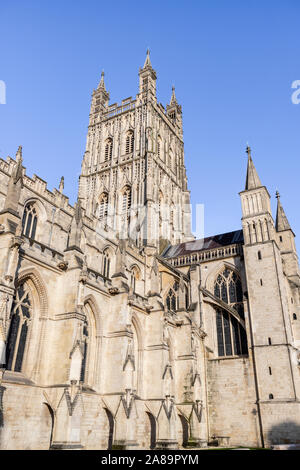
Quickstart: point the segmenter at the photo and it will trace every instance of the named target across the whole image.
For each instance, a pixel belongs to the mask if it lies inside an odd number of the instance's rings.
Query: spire
[[[9,209],[17,213],[18,211],[18,204],[21,192],[23,185],[23,171],[22,162],[23,164],[22,157],[22,147],[20,146],[16,154],[16,164],[13,169],[11,176],[9,180],[6,198],[4,206],[5,209]]]
[[[83,217],[82,213],[81,202],[79,198],[75,206],[75,208],[74,215],[72,219],[70,229],[68,242],[67,246],[67,250],[70,250],[75,249],[80,252],[82,253],[80,246],[81,244],[81,240],[83,221]]]
[[[178,104],[177,103],[175,92],[175,88],[173,84],[172,89],[172,94],[170,102],[170,106],[174,105]]]
[[[22,146],[19,146],[16,154],[16,160],[18,163],[21,159],[22,162]]]
[[[74,218],[75,216],[76,224],[79,225],[82,220],[82,214],[81,201],[79,198],[76,205],[75,211]]]
[[[100,88],[104,90],[105,92],[106,90],[104,80],[104,72],[102,69],[101,75],[101,79],[99,83],[98,88]]]
[[[59,184],[59,192],[62,193],[63,193],[64,185],[64,176],[62,176]]]
[[[276,226],[276,231],[278,232],[286,230],[291,230],[291,228],[280,201],[280,195],[278,191],[276,191],[277,205],[276,223],[275,228]]]
[[[16,154],[16,160],[17,164],[13,171],[12,175],[13,183],[16,184],[20,179],[21,181],[21,186],[23,182],[22,177],[22,162],[23,164],[22,155],[22,147],[20,146]]]
[[[245,189],[246,190],[254,189],[262,186],[251,156],[251,150],[248,144],[246,148],[246,152],[248,155],[248,162],[247,173]]]
[[[147,67],[148,66],[150,66],[152,69],[152,65],[150,59],[150,51],[148,47],[147,52],[146,59],[144,64],[143,69]]]

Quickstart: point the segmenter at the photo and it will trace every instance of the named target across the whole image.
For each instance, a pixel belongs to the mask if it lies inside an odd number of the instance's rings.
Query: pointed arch
[[[42,317],[46,317],[48,312],[48,297],[46,288],[43,280],[38,270],[34,267],[29,267],[19,272],[16,279],[15,284],[16,287],[21,283],[29,279],[31,280],[37,292],[39,299],[39,312]]]
[[[92,310],[93,314],[95,318],[95,325],[96,329],[95,332],[97,336],[102,336],[103,332],[102,318],[100,309],[99,308],[95,298],[93,294],[88,294],[84,299],[84,304],[89,304]]]
[[[104,161],[106,162],[112,159],[113,151],[113,139],[110,137],[108,137],[105,142],[104,153]]]
[[[227,266],[217,272],[214,281],[213,294],[216,299],[220,299],[221,303],[214,305],[216,318],[216,329],[218,353],[218,357],[227,356],[243,355],[248,353],[246,330],[243,323],[237,319],[244,319],[244,308],[242,282],[239,273]],[[228,304],[230,309],[223,307],[222,304]],[[232,312],[237,312],[238,316],[235,314]]]
[[[241,274],[238,270],[235,265],[227,261],[220,261],[209,274],[206,279],[205,283],[205,287],[208,291],[213,292],[214,288],[214,283],[216,278],[220,272],[227,268],[233,271],[241,278],[243,284],[243,280]]]
[[[133,264],[130,268],[129,270],[130,274],[130,286],[134,294],[137,290],[138,291],[137,287],[139,282],[141,278],[141,273],[140,269],[137,264]]]
[[[143,380],[143,368],[144,344],[144,340],[142,332],[142,327],[136,313],[133,313],[132,317],[133,337],[133,344],[135,360],[135,364],[134,379],[136,386],[137,393],[140,395],[142,394]]]
[[[125,153],[128,154],[133,153],[134,149],[134,133],[132,129],[128,130],[126,134],[125,149]]]
[[[41,277],[35,268],[29,268],[19,273],[15,283],[15,293],[10,316],[11,320],[8,334],[6,364],[8,369],[24,373],[34,379],[41,368],[45,329],[45,322],[40,322],[40,318],[47,318],[48,304],[46,289]]]
[[[43,225],[47,220],[47,213],[43,203],[37,198],[32,198],[32,197],[25,200],[22,218],[22,234],[26,237],[33,239],[38,239],[43,238],[43,229],[40,228],[45,226]]]
[[[111,259],[112,261],[111,251],[109,247],[108,247],[103,250],[102,273],[105,279],[109,279],[110,278],[111,270]]]
[[[101,332],[102,323],[100,319],[100,313],[94,297],[91,293],[90,295],[86,296],[84,300],[84,311],[86,318],[83,326],[82,339],[82,355],[81,380],[85,383],[92,387],[96,384],[98,384],[99,376],[99,366],[101,347]]]
[[[96,214],[97,218],[101,221],[104,221],[106,224],[108,213],[108,193],[103,191],[99,198],[98,202],[96,206]]]

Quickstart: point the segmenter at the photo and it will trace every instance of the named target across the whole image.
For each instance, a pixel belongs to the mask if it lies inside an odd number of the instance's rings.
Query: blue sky
[[[49,189],[57,188],[61,175],[65,176],[65,191],[73,204],[76,199],[78,178],[85,146],[91,93],[100,79],[101,70],[105,69],[105,80],[113,104],[138,92],[138,68],[144,64],[146,48],[150,47],[152,64],[158,73],[158,100],[164,104],[170,100],[172,83],[176,88],[177,99],[183,106],[185,157],[193,204],[205,203],[205,236],[241,228],[241,211],[238,192],[244,189],[246,170],[245,143],[250,142],[253,158],[262,182],[267,186],[272,197],[273,215],[276,207],[275,190],[280,190],[282,203],[294,231],[300,236],[299,204],[300,146],[300,106],[292,103],[292,82],[300,79],[299,0],[189,1],[123,1],[105,2],[93,0],[16,0],[0,4],[1,29],[0,80],[5,81],[7,89],[6,105],[0,105],[0,157],[14,156],[18,145],[23,145],[24,164],[30,177],[35,173],[48,182]]]

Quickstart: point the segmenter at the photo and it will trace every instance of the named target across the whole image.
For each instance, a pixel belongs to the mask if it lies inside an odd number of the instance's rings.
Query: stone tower
[[[252,160],[250,148],[247,146],[248,164],[245,190],[240,193],[242,206],[242,221],[244,237],[244,247],[245,267],[247,279],[248,316],[249,320],[254,369],[257,389],[257,395],[262,432],[262,441],[269,441],[273,434],[278,433],[278,427],[287,426],[282,417],[292,417],[298,413],[298,406],[300,390],[295,343],[295,339],[291,326],[291,313],[289,296],[293,297],[286,275],[295,276],[295,266],[292,262],[286,266],[290,273],[285,272],[284,256],[294,257],[290,226],[287,228],[287,219],[283,224],[283,214],[280,208],[275,229],[270,206],[270,196],[266,187],[262,185]],[[284,255],[280,247],[279,237],[286,237],[286,248],[291,253]],[[283,370],[285,376],[282,380]]]
[[[165,109],[156,99],[156,73],[151,64],[148,50],[145,62],[139,73],[139,92],[135,99],[129,98],[123,100],[120,105],[115,104],[109,105],[109,94],[106,90],[103,72],[97,89],[93,91],[86,149],[81,170],[79,189],[79,197],[86,215],[91,217],[96,215],[99,225],[99,230],[111,231],[111,237],[118,233],[121,238],[128,238],[139,247],[146,246],[161,250],[168,242],[177,243],[193,239],[190,230],[190,196],[187,186],[182,127],[182,110],[176,99],[174,86],[170,103]]]

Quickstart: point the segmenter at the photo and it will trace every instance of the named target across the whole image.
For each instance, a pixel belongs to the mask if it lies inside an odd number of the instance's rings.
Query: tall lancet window
[[[122,214],[126,216],[127,221],[129,221],[130,212],[131,204],[131,188],[128,186],[126,186],[123,191],[122,198]]]
[[[162,141],[160,135],[159,135],[157,139],[157,154],[159,158],[162,158],[163,157],[162,152]]]
[[[36,208],[34,203],[30,203],[25,206],[22,222],[23,233],[26,237],[34,239],[36,234],[37,222],[37,213]]]
[[[216,325],[218,345],[218,356],[227,356],[248,354],[246,331],[233,315],[232,315],[223,309],[218,307],[216,310]],[[225,268],[217,277],[214,287],[214,295],[221,300],[237,311],[241,319],[244,319],[244,311],[242,285],[239,276],[233,271],[227,268]]]
[[[84,383],[86,378],[87,358],[88,349],[89,335],[89,325],[87,317],[86,318],[84,322],[83,327],[82,338],[83,336],[82,345],[82,359],[80,376],[80,380]]]
[[[137,292],[136,291],[137,283],[138,282],[136,281],[140,279],[140,274],[139,270],[137,266],[133,266],[130,272],[130,285],[132,289],[133,293]]]
[[[178,293],[179,285],[177,281],[175,281],[173,285],[169,290],[166,297],[166,304],[168,311],[173,312],[174,312],[177,310],[178,306]]]
[[[112,138],[108,138],[105,143],[105,150],[104,157],[104,161],[108,161],[111,160],[112,156],[113,148],[113,142]]]
[[[127,134],[126,139],[126,154],[132,153],[134,150],[134,135],[133,131],[129,131]]]
[[[22,283],[17,289],[12,306],[11,315],[11,321],[6,352],[6,369],[18,372],[22,371],[22,366],[28,331],[30,321],[32,314],[32,303],[30,295],[30,292],[25,283]]]
[[[98,208],[98,214],[99,220],[106,222],[107,221],[108,209],[108,195],[107,193],[103,193],[100,197]]]
[[[103,253],[103,275],[105,278],[109,278],[110,272],[110,266],[111,262],[110,253],[108,249],[105,249]]]

